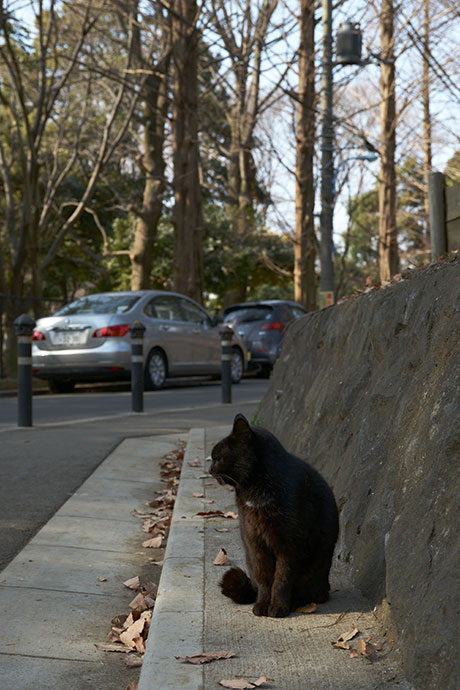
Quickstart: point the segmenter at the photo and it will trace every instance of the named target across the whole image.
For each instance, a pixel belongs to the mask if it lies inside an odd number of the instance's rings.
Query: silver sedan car
[[[145,325],[144,346],[145,389],[160,390],[168,377],[203,375],[219,376],[221,369],[221,340],[219,330],[205,310],[191,298],[175,293],[152,290],[142,290],[133,292],[110,292],[86,296],[67,305],[49,317],[38,319],[33,336],[32,372],[35,377],[48,380],[52,392],[71,392],[76,382],[123,380],[130,378],[131,350],[130,326],[136,321]],[[231,369],[232,383],[239,383],[246,369],[247,352],[241,338],[235,334],[233,338]]]

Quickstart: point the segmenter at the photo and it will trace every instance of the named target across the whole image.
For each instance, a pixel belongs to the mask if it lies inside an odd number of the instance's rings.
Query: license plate
[[[86,331],[60,331],[55,333],[54,332],[53,343],[55,345],[78,345],[83,344],[86,340]]]

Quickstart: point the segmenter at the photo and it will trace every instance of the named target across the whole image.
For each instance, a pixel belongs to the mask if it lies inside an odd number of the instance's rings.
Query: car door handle
[[[164,324],[160,326],[160,330],[165,331],[166,331],[170,330],[170,326]]]

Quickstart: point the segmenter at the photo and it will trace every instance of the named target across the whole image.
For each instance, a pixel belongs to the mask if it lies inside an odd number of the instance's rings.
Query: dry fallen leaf
[[[304,613],[309,614],[313,613],[317,610],[317,606],[316,603],[311,603],[311,604],[299,607],[295,611],[299,613]]]
[[[234,679],[222,679],[218,684],[224,687],[236,690],[249,690],[257,687],[252,683],[244,679],[236,678]]]
[[[123,644],[132,649],[143,653],[145,650],[143,642],[142,633],[147,622],[145,618],[140,618],[128,628],[124,632],[120,634],[120,640]]]
[[[214,503],[214,500],[212,499],[203,499],[205,498],[201,499],[201,503],[206,504],[210,504]]]
[[[122,614],[115,616],[111,621],[112,625],[117,626],[119,627],[124,625],[128,617],[127,614]]]
[[[357,652],[357,654],[354,654],[352,658],[358,655],[364,656],[371,661],[376,659],[376,653],[382,649],[382,645],[370,642],[371,638],[366,639],[368,640],[360,639],[358,642],[358,650],[351,650]]]
[[[196,457],[193,461],[188,463],[189,466],[192,467],[200,467],[201,464],[200,461],[199,457]]]
[[[125,665],[131,668],[134,668],[142,666],[143,660],[144,657],[133,654],[129,654],[125,659]]]
[[[103,577],[99,577],[98,576],[97,581],[102,582],[107,582],[107,578]]]
[[[136,591],[139,589],[140,585],[140,580],[139,576],[135,576],[135,577],[129,579],[122,583],[128,588]]]
[[[193,495],[192,496],[196,498],[200,498],[204,497],[204,493],[200,492],[195,492],[191,494]]]
[[[131,652],[131,649],[128,648],[121,644],[112,643],[114,644],[95,644],[96,649],[100,651],[106,652],[127,653]]]
[[[126,685],[126,690],[138,690],[139,685],[138,682],[139,681],[131,681],[127,687]]]
[[[358,649],[361,655],[367,656],[366,647],[366,642],[362,639],[361,638],[358,642]]]
[[[354,629],[348,632],[344,633],[338,637],[337,641],[331,642],[332,646],[336,648],[348,650],[351,646],[346,643],[352,639],[358,634],[359,634],[359,630],[355,627]]]
[[[162,534],[152,538],[141,543],[144,548],[157,548],[161,547],[163,539]]]
[[[224,512],[220,510],[212,510],[214,511],[199,512],[195,515],[207,518],[212,517],[221,517],[226,518],[237,519],[238,517],[237,513],[230,511]]]
[[[147,603],[146,599],[142,593],[139,593],[129,604],[130,608],[136,610],[134,611],[142,612],[148,609],[149,607],[148,603]]]
[[[263,685],[271,679],[265,676],[261,676],[256,680],[251,682],[246,680],[242,678],[226,679],[219,681],[220,685],[226,688],[229,688],[233,690],[250,690],[254,688],[259,687]]]
[[[224,533],[229,532],[229,529],[227,528],[215,528],[215,531],[220,533]]]
[[[175,657],[178,661],[187,662],[196,665],[207,663],[217,660],[231,658],[236,656],[235,652],[229,651],[219,651],[215,652],[202,653],[189,656],[181,657]]]
[[[158,591],[158,585],[154,583],[149,581],[144,584],[141,585],[140,590],[143,595],[146,596],[153,598],[156,598]]]
[[[342,641],[338,641],[334,642],[331,642],[331,643],[334,648],[345,649],[343,650],[348,650],[350,649],[350,645]]]
[[[227,551],[223,548],[221,548],[216,557],[213,563],[213,565],[219,566],[223,566],[230,565],[230,561],[227,555]]]

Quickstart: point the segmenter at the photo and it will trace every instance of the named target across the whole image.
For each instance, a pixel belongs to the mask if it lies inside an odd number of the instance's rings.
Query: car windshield
[[[127,312],[138,300],[140,296],[124,295],[97,295],[87,296],[77,300],[65,306],[54,314],[58,316],[80,314],[117,314]]]
[[[224,318],[224,322],[229,322],[237,324],[240,323],[250,323],[250,322],[266,320],[271,318],[273,311],[271,307],[265,306],[257,306],[253,307],[249,307],[236,309],[226,314]]]

